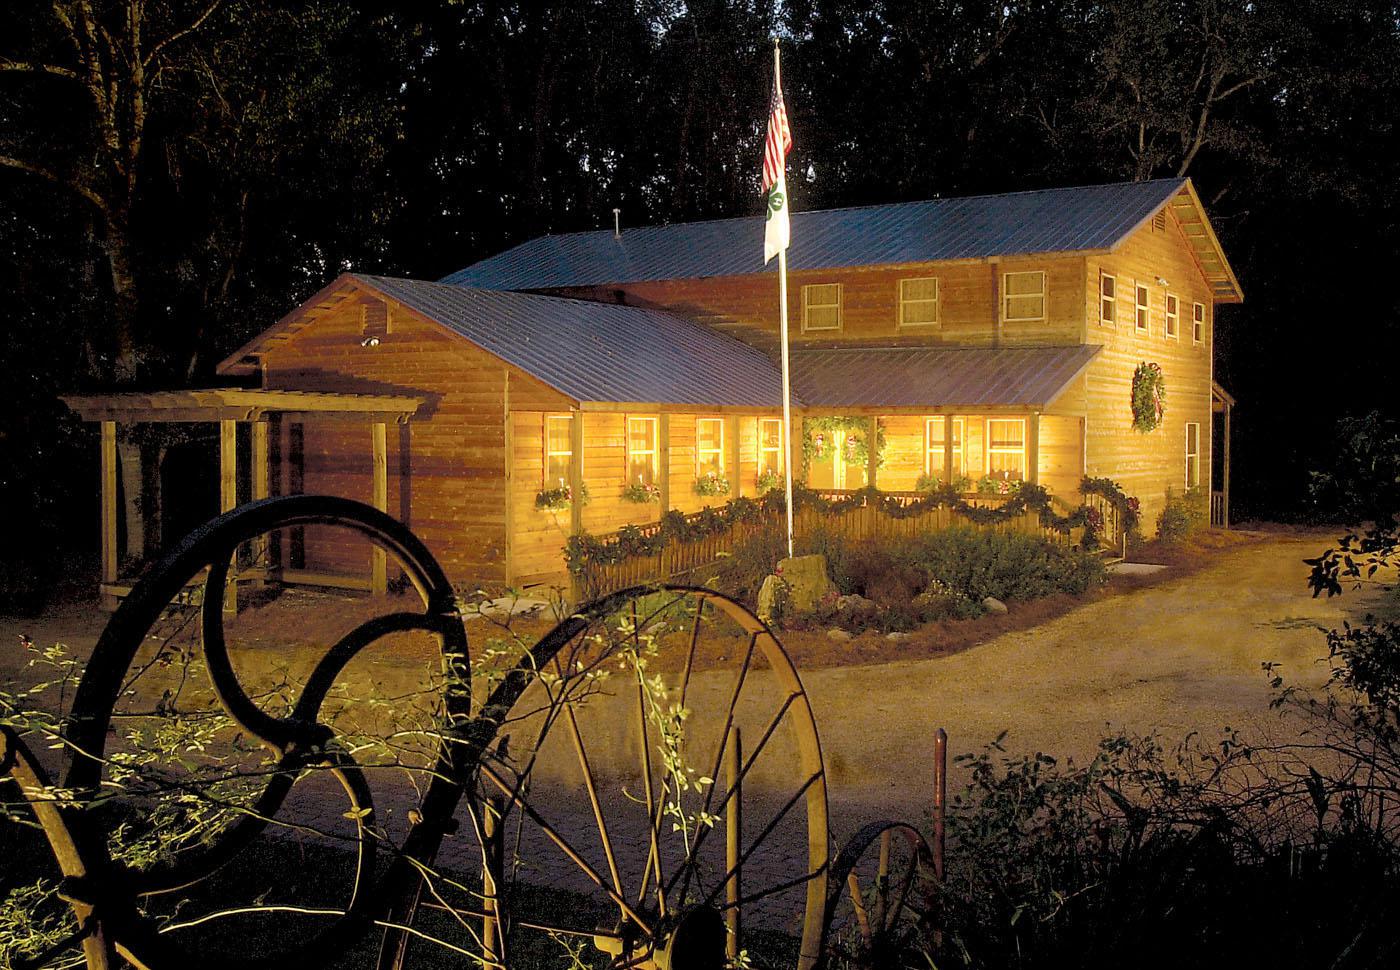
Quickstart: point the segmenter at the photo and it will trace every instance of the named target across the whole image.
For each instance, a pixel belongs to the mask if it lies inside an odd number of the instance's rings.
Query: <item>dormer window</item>
[[[803,316],[803,331],[840,331],[842,324],[842,289],[839,283],[805,285],[802,289]]]
[[[939,280],[935,277],[904,279],[899,281],[899,312],[898,323],[899,327],[934,325],[939,324]]]

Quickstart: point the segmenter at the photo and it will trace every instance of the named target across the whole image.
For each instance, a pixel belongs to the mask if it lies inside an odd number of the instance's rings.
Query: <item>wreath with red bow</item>
[[[1161,425],[1165,409],[1165,396],[1163,372],[1159,364],[1143,362],[1139,364],[1134,373],[1132,383],[1132,397],[1133,427],[1140,432],[1149,433]]]

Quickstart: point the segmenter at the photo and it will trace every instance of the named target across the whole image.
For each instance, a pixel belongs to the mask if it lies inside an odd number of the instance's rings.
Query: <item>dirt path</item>
[[[1040,626],[1005,634],[967,651],[940,658],[876,666],[804,672],[804,682],[812,695],[834,792],[845,810],[865,814],[876,806],[918,814],[927,804],[932,735],[940,725],[949,732],[951,753],[978,750],[1005,729],[1010,754],[1043,752],[1080,759],[1091,757],[1101,736],[1120,729],[1137,732],[1159,731],[1173,741],[1196,729],[1209,738],[1225,726],[1250,731],[1279,731],[1279,717],[1267,709],[1270,691],[1260,663],[1273,660],[1288,681],[1314,685],[1323,679],[1324,631],[1379,607],[1378,597],[1353,591],[1338,600],[1311,599],[1302,560],[1326,547],[1326,535],[1270,537],[1226,553],[1198,572],[1091,603]]]

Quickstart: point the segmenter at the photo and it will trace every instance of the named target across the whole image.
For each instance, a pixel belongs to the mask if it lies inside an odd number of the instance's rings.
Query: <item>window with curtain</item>
[[[696,420],[696,472],[698,477],[711,474],[721,477],[724,473],[724,420],[716,418],[701,418]]]
[[[627,453],[628,483],[655,484],[657,477],[657,417],[628,417],[627,422]]]
[[[543,475],[543,488],[555,488],[569,485],[569,468],[572,455],[572,415],[547,415],[544,419],[544,443],[545,449]]]
[[[988,419],[987,424],[987,474],[994,477],[1017,481],[1024,480],[1026,464],[1025,441],[1025,419]]]

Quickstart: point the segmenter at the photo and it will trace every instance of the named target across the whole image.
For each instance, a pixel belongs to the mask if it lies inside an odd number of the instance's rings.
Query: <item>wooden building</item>
[[[759,492],[762,475],[783,472],[776,277],[761,261],[762,222],[756,217],[538,238],[434,283],[346,273],[224,361],[219,373],[254,384],[261,393],[319,394],[320,407],[395,414],[369,437],[359,425],[270,400],[247,412],[266,444],[250,474],[312,491],[372,500],[404,518],[462,582],[527,584],[563,575],[562,547],[570,532],[602,533]],[[795,423],[839,416],[853,421],[823,424],[824,457],[798,470],[814,488],[910,490],[925,476],[1038,481],[1071,507],[1082,475],[1108,476],[1140,500],[1149,530],[1171,490],[1226,491],[1212,476],[1212,411],[1233,402],[1213,381],[1215,307],[1243,297],[1190,180],[1155,181],[794,214],[789,284]],[[1133,372],[1143,363],[1159,365],[1166,394],[1161,424],[1149,433],[1133,428]],[[297,568],[320,577],[365,573],[362,557],[328,540],[307,545]],[[74,402],[93,421],[159,420],[120,394]],[[842,429],[877,427],[885,442],[877,461],[843,462]],[[541,494],[564,486],[588,498],[553,511],[536,507]],[[728,494],[698,495],[697,482],[712,474],[729,482]],[[626,497],[649,489],[660,501],[630,502]]]

